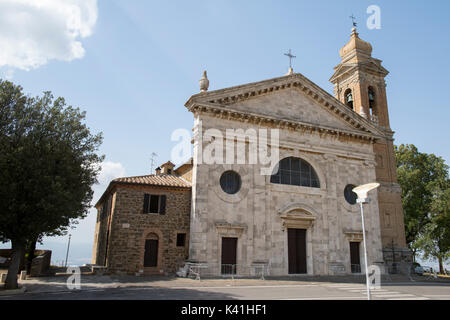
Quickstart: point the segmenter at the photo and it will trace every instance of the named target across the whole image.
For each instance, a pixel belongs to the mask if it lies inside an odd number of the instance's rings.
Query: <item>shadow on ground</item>
[[[205,291],[206,290],[199,291],[194,289],[172,288],[136,287],[138,288],[115,288],[87,290],[77,290],[62,292],[43,293],[39,292],[33,293],[27,293],[20,295],[5,297],[2,299],[13,300],[235,300],[239,297],[229,294]]]

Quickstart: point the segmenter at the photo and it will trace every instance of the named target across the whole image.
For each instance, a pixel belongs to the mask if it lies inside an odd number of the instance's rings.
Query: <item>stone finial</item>
[[[291,67],[290,66],[288,73],[287,71],[286,75],[290,75],[294,74],[293,68]]]
[[[207,71],[204,71],[203,74],[202,78],[199,80],[200,90],[202,92],[206,92],[208,90],[209,86],[209,81],[207,77]]]

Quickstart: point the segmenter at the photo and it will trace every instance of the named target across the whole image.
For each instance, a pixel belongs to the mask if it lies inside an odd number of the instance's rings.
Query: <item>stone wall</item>
[[[115,193],[114,209],[112,213],[110,236],[107,251],[107,267],[110,272],[121,273],[169,274],[174,273],[177,269],[188,257],[189,235],[189,226],[191,202],[191,189],[184,189],[138,186],[118,186]],[[143,214],[144,193],[159,195],[166,195],[166,214]],[[159,242],[158,255],[158,265],[154,268],[144,268],[144,256],[145,240],[149,237],[157,237]],[[176,247],[177,233],[186,233],[185,247]]]
[[[50,267],[51,261],[51,257],[52,251],[48,250],[39,250],[35,251],[35,253],[36,257],[32,260],[32,263],[30,273],[31,277],[35,277],[47,275],[48,272]]]
[[[92,264],[100,265],[104,266],[106,262],[107,246],[107,241],[109,233],[109,228],[111,213],[112,212],[111,208],[114,203],[115,192],[111,191],[110,193],[106,195],[104,202],[99,206],[97,208],[97,218],[94,237],[94,241],[92,259]]]

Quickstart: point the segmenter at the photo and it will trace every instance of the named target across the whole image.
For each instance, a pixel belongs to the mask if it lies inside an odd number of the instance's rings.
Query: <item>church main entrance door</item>
[[[289,274],[302,274],[307,273],[306,246],[306,229],[288,229],[288,256]]]

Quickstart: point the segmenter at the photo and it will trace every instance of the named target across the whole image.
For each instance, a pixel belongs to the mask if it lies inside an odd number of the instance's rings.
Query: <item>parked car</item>
[[[432,273],[433,271],[433,269],[432,268],[427,266],[423,266],[422,269],[423,267],[424,272],[428,273]]]
[[[424,269],[423,267],[419,265],[420,266],[416,266],[414,270],[415,274],[422,276],[424,273]]]

